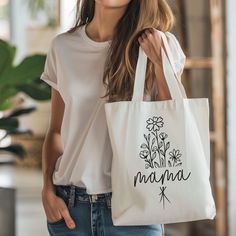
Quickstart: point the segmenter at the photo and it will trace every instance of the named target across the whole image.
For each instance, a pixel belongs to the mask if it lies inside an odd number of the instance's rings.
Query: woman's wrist
[[[55,193],[55,187],[52,181],[53,180],[48,180],[44,181],[42,192],[43,191],[54,191]]]

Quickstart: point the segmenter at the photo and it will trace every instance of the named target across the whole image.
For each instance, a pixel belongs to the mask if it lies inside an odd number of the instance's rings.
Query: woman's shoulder
[[[63,33],[59,33],[53,36],[50,41],[49,44],[49,51],[51,51],[55,53],[59,47],[60,48],[63,44],[63,42],[65,39],[64,31]]]
[[[60,32],[54,36],[53,37],[51,40],[51,47],[55,48],[59,47],[57,48],[65,47],[67,44],[67,42],[71,43],[71,39],[72,41],[74,40],[78,42],[78,33],[80,29],[78,28],[73,31],[69,32],[70,31],[66,31]]]
[[[174,51],[180,55],[178,56],[185,57],[186,57],[180,44],[179,41],[176,36],[172,33],[168,31],[164,33],[166,34],[166,35],[169,40],[170,45]]]

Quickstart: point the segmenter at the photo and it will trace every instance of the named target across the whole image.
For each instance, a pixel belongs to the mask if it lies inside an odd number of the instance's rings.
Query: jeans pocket
[[[56,225],[61,223],[65,221],[63,217],[58,220],[52,222],[47,219],[47,224],[52,225]]]
[[[55,187],[56,191],[56,194],[59,195],[64,198],[68,198],[70,193],[69,194],[69,190],[68,190],[64,187],[60,185],[56,185]]]
[[[67,189],[62,186],[57,185],[56,188],[56,195],[62,199],[65,203],[68,208],[69,203],[69,199],[70,195]]]

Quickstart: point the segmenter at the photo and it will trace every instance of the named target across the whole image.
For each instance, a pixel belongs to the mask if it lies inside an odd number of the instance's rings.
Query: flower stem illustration
[[[169,199],[167,197],[165,193],[165,191],[167,187],[161,186],[160,188],[161,192],[158,194],[162,197],[160,197],[160,202],[162,202],[163,206],[163,210],[165,207],[165,200],[166,200],[170,203],[171,203]]]
[[[151,132],[148,135],[144,134],[144,137],[146,141],[146,143],[144,143],[140,146],[145,150],[140,151],[139,155],[141,159],[144,159],[145,163],[145,167],[146,169],[151,168],[158,168],[167,167],[167,160],[168,162],[168,167],[178,166],[181,165],[181,161],[179,159],[182,155],[179,150],[174,149],[172,152],[169,152],[169,157],[168,159],[167,151],[170,147],[170,142],[166,139],[168,139],[168,135],[164,132],[159,133],[159,131],[163,128],[164,124],[163,118],[161,116],[157,117],[158,116],[153,116],[152,118],[148,118],[146,122],[147,122],[146,129]],[[157,161],[156,159],[158,155],[159,160]]]

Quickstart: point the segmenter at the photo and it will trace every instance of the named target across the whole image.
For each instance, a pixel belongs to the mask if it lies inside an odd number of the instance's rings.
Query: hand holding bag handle
[[[161,50],[163,69],[165,77],[172,99],[182,99],[187,97],[184,88],[182,84],[177,77],[177,74],[175,69],[173,56],[170,49],[166,36],[163,32],[159,31],[162,40],[168,56],[168,59],[162,46]],[[145,80],[147,61],[147,57],[140,45],[139,50],[139,54],[136,69],[134,87],[132,101],[142,101],[143,99]]]

